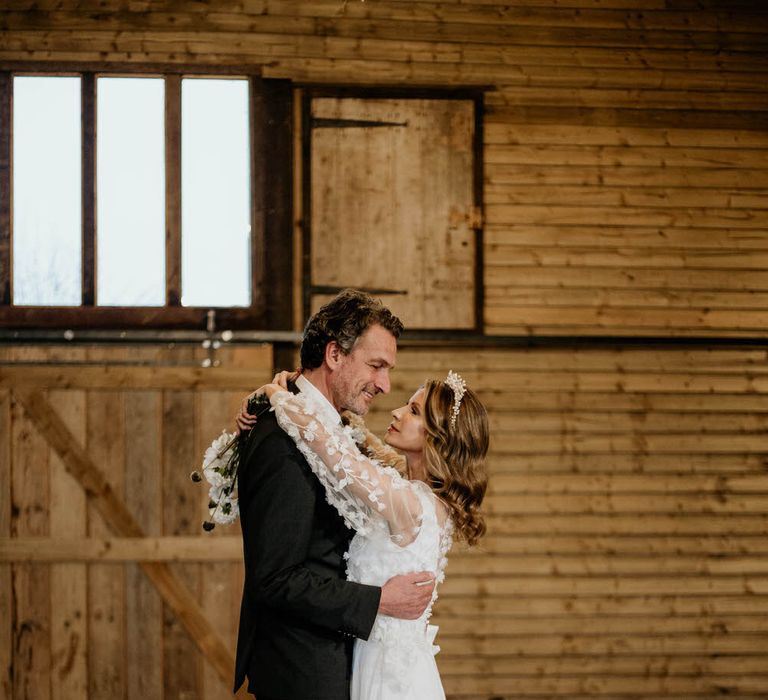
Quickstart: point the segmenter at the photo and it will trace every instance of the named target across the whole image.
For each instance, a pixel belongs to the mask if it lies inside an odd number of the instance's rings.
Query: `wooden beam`
[[[1,72],[0,77],[0,305],[9,305],[11,301],[12,276],[11,215],[12,182],[10,165],[11,153],[12,129],[12,85],[13,79],[10,72]]]
[[[266,161],[266,144],[269,138],[269,130],[267,124],[267,103],[263,79],[252,77],[249,81],[249,118],[250,152],[249,161],[251,177],[250,187],[251,199],[250,266],[251,305],[261,315],[265,313],[268,287],[268,277],[271,266],[267,265],[265,241],[265,223],[267,219],[266,204],[266,192],[270,184],[269,169],[274,165]],[[288,250],[285,255],[291,259]]]
[[[181,328],[205,330],[208,308],[171,306],[157,307],[110,307],[102,306],[82,307],[0,306],[0,327],[25,328],[61,328],[65,329],[98,328],[124,329],[130,327],[173,329]],[[217,328],[222,329],[252,329],[264,328],[263,315],[256,315],[251,307],[216,309]],[[0,231],[0,246],[2,246],[2,235]]]
[[[112,489],[104,476],[59,417],[55,409],[39,391],[16,391],[15,394],[43,436],[60,457],[67,471],[79,482],[110,529],[121,537],[144,538],[144,532],[128,510],[123,501]],[[225,683],[230,683],[234,667],[234,659],[214,628],[205,617],[195,597],[171,570],[167,564],[159,562],[140,562],[139,566],[155,586],[166,604],[170,606],[184,626],[192,639]]]
[[[293,328],[293,293],[292,286],[293,264],[293,209],[292,198],[293,178],[292,174],[293,116],[292,87],[289,80],[268,80],[254,79],[252,83],[254,131],[254,188],[259,188],[256,193],[262,227],[253,231],[254,258],[252,265],[263,267],[260,279],[253,278],[253,294],[262,293],[263,298],[257,308],[264,309],[266,326],[271,329],[289,330]],[[264,251],[260,260],[256,258],[259,248]]]
[[[181,305],[182,278],[181,273],[181,75],[168,75],[165,79],[165,131],[166,223],[166,262],[166,305],[172,307]]]
[[[214,536],[203,534],[200,536],[162,537],[138,537],[82,538],[74,539],[27,537],[0,538],[0,562],[35,562],[39,563],[72,562],[102,563],[107,562],[233,562],[242,561],[242,542],[239,536]]]
[[[96,297],[96,96],[96,76],[91,72],[81,75],[81,106],[82,142],[81,146],[82,172],[82,252],[81,266],[82,305],[88,307],[94,306]]]
[[[167,366],[163,367],[135,367],[95,365],[88,366],[84,365],[6,365],[0,367],[0,388],[47,389],[184,389],[233,390],[247,393],[254,389],[254,368],[210,368]],[[261,367],[259,377],[265,373]]]

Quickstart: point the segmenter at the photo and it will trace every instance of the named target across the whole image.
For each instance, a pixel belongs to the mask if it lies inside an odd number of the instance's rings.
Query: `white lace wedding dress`
[[[423,482],[406,480],[394,468],[384,466],[362,454],[355,443],[355,428],[334,423],[309,395],[277,391],[271,399],[279,424],[293,439],[325,489],[328,501],[340,512],[348,526],[356,532],[347,555],[349,580],[372,585],[381,585],[394,575],[419,571],[433,571],[438,584],[443,580],[447,553],[451,545],[452,525],[445,508]],[[430,605],[418,620],[401,620],[382,615],[377,617],[368,640],[355,641],[350,700],[444,700],[445,696],[434,657],[440,648],[433,645],[437,629],[428,623],[437,594],[436,586]]]

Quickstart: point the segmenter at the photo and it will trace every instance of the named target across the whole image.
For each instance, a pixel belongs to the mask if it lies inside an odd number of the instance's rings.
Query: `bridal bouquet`
[[[210,485],[208,509],[210,519],[203,522],[203,530],[212,531],[217,523],[226,525],[233,523],[239,515],[237,488],[238,473],[243,443],[236,433],[228,433],[225,429],[205,451],[202,467],[202,476],[198,470],[192,472],[190,476],[193,482],[200,483],[204,477]],[[257,416],[270,409],[269,399],[263,394],[252,397],[248,402],[248,413]]]

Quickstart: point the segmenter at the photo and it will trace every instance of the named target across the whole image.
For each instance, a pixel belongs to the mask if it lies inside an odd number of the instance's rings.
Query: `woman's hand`
[[[272,380],[272,384],[277,384],[284,390],[288,390],[288,381],[295,381],[302,372],[298,369],[294,371],[282,371],[277,373]]]
[[[254,391],[242,400],[239,413],[235,417],[236,428],[235,432],[239,435],[243,432],[249,431],[257,422],[257,417],[252,415],[247,412],[249,402],[259,391]]]
[[[259,394],[267,394],[267,398],[271,398],[272,394],[280,390],[288,390],[288,381],[294,381],[299,375],[301,371],[297,370],[292,372],[286,371],[278,372],[274,377],[271,383],[261,387],[244,398],[241,403],[240,411],[235,418],[236,428],[235,432],[239,435],[243,432],[249,431],[257,422],[257,417],[249,414],[247,410],[250,399]]]

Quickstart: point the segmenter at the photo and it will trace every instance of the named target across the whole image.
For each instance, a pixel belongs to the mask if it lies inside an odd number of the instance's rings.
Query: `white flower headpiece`
[[[446,384],[452,389],[454,397],[453,400],[452,412],[450,420],[451,429],[455,428],[462,400],[466,391],[466,382],[460,375],[450,370],[445,381]]]

